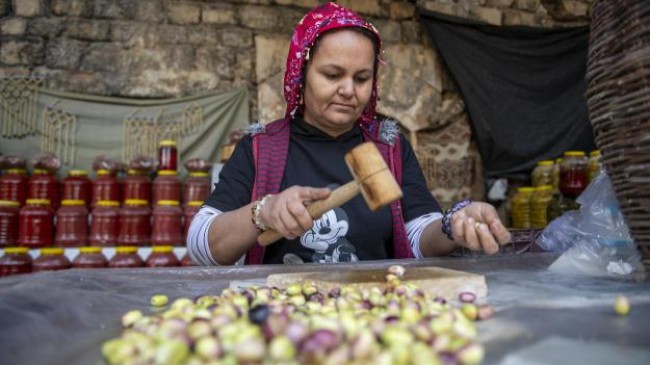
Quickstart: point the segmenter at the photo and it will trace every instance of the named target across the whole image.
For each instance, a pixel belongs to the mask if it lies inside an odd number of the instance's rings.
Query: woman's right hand
[[[312,228],[313,224],[313,219],[310,215],[306,206],[315,201],[325,199],[330,195],[331,190],[327,188],[318,188],[298,186],[293,186],[278,194],[270,196],[260,210],[259,215],[262,222],[268,227],[278,232],[284,237],[288,239],[294,239],[300,236],[306,231]]]

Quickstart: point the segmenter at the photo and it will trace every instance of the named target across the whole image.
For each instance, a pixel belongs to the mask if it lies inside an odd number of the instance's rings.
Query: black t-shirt
[[[313,229],[294,240],[282,239],[266,248],[263,263],[331,262],[384,259],[393,257],[392,246],[392,224],[390,208],[386,206],[375,212],[370,211],[362,196],[358,195],[347,203],[326,213],[314,223]],[[351,181],[353,177],[345,163],[344,155],[354,147],[364,142],[361,130],[358,126],[335,139],[300,119],[295,118],[291,126],[289,151],[281,186],[282,190],[294,185],[335,188]],[[251,136],[247,135],[239,142],[232,155],[221,171],[218,182],[206,204],[223,212],[234,210],[250,203],[255,172]],[[405,222],[427,213],[440,211],[439,206],[427,188],[425,180],[410,143],[400,134],[403,164],[402,187],[403,193],[402,206]]]

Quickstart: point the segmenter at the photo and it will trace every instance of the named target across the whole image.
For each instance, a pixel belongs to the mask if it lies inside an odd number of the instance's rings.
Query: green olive
[[[122,316],[122,323],[123,327],[127,328],[132,326],[136,321],[143,317],[143,313],[139,310],[131,310]]]
[[[614,310],[618,315],[625,316],[630,312],[630,305],[628,300],[627,297],[623,296],[619,296],[615,299],[614,306]]]

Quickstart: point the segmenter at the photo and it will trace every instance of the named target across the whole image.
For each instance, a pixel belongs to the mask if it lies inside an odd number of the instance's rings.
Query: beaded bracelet
[[[256,228],[262,231],[266,231],[268,228],[262,221],[260,217],[260,213],[263,206],[266,202],[268,198],[272,196],[272,194],[268,194],[263,197],[255,202],[251,209],[251,219]]]
[[[450,240],[454,241],[453,234],[451,224],[451,219],[453,214],[461,210],[473,202],[470,200],[463,200],[456,203],[449,209],[445,212],[442,218],[442,228],[441,226],[442,231]]]

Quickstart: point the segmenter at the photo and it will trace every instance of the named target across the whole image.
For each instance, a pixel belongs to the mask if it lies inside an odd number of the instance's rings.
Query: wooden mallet
[[[384,206],[402,197],[402,191],[377,148],[372,142],[366,142],[350,150],[345,157],[345,161],[355,179],[334,190],[327,199],[315,201],[306,208],[314,219],[319,218],[328,211],[342,205],[353,198],[361,192],[371,211],[375,211]],[[280,234],[270,229],[261,234],[258,238],[259,245],[266,246],[282,238]]]

